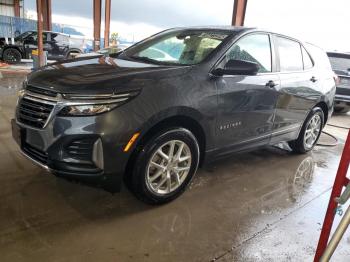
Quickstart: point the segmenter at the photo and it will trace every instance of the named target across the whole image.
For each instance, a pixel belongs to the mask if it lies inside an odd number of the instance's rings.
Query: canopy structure
[[[38,23],[38,40],[39,62],[41,66],[42,64],[43,46],[42,31],[46,30],[50,31],[52,27],[52,17],[51,0],[36,0],[37,7]],[[100,49],[101,22],[102,0],[93,0],[93,33],[94,39],[93,46],[94,50]],[[248,0],[234,0],[233,8],[232,21],[231,25],[236,26],[243,26],[244,22],[245,14]],[[111,4],[111,0],[105,0],[105,21],[104,42],[104,46],[109,46],[110,22]],[[15,3],[19,3],[19,0],[14,0]],[[18,5],[15,5],[15,10]]]

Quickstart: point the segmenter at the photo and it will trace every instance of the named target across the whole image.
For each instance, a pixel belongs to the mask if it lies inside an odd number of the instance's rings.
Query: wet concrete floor
[[[10,124],[16,101],[16,94],[24,76],[0,73],[0,236],[0,261],[190,261],[312,261],[333,182],[347,130],[327,126],[327,130],[338,137],[339,145],[335,147],[316,147],[311,153],[304,155],[294,155],[287,150],[271,147],[253,152],[236,155],[200,169],[191,186],[180,198],[169,204],[157,207],[145,205],[137,200],[124,188],[121,193],[113,195],[100,189],[57,178],[37,167],[20,155],[19,150],[11,137]],[[331,261],[350,261],[350,235],[347,231]],[[334,124],[350,126],[350,116],[334,116],[330,122]],[[323,142],[331,142],[328,137],[322,136]]]

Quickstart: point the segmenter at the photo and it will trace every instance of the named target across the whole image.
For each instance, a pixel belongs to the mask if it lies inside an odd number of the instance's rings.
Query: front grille
[[[23,151],[29,155],[31,157],[37,161],[45,165],[47,164],[47,162],[48,158],[46,153],[26,143],[23,143],[23,148],[22,146]]]
[[[27,90],[33,93],[40,94],[40,95],[44,95],[52,97],[56,97],[57,96],[57,92],[54,91],[41,88],[30,85],[28,85],[24,88]]]
[[[48,104],[43,102],[35,101],[29,98],[24,97],[20,100],[18,108],[18,118],[19,122],[20,122],[27,125],[38,128],[43,128],[45,125],[51,112],[53,109],[54,105],[52,104]]]
[[[72,158],[77,160],[91,162],[92,160],[93,145],[96,140],[95,138],[85,138],[83,139],[75,140],[68,144],[65,151]]]

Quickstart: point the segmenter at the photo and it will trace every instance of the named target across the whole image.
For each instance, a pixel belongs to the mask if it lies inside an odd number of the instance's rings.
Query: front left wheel
[[[176,198],[183,193],[186,188],[190,183],[192,178],[196,172],[198,166],[200,154],[199,147],[196,137],[188,130],[183,128],[173,128],[161,132],[149,139],[144,145],[138,155],[134,164],[131,183],[132,190],[141,201],[152,204],[161,204],[166,203]]]
[[[20,52],[16,49],[14,48],[7,48],[3,53],[3,60],[8,63],[11,64],[17,64],[21,62],[22,56]]]

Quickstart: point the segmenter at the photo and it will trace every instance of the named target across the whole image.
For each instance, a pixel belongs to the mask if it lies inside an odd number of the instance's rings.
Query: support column
[[[38,38],[37,36],[38,48],[38,53],[39,65],[42,66],[43,66],[43,33],[42,35],[43,30],[42,13],[42,0],[36,0],[37,10],[37,30]]]
[[[105,48],[109,46],[110,27],[110,23],[111,5],[111,0],[105,0],[105,22],[104,39],[104,46]]]
[[[234,3],[233,13],[232,17],[232,21],[231,25],[234,26],[243,26],[244,24],[246,10],[247,2],[249,0],[235,0]]]
[[[52,17],[51,0],[41,0],[42,11],[43,19],[43,29],[47,31],[51,31],[52,29]]]
[[[100,50],[100,43],[101,25],[101,0],[93,0],[93,13],[94,31],[94,41],[93,45],[94,51],[97,51],[99,48]]]
[[[14,0],[14,11],[15,17],[20,17],[20,0]]]

